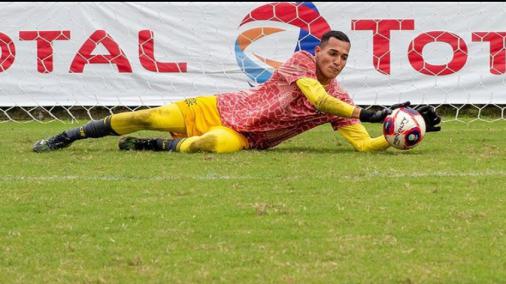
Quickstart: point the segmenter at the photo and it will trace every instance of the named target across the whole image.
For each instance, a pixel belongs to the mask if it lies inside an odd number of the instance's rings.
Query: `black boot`
[[[63,132],[47,139],[43,139],[37,142],[33,145],[32,150],[35,152],[47,152],[60,149],[65,148],[71,145],[74,140],[70,139],[65,132]]]

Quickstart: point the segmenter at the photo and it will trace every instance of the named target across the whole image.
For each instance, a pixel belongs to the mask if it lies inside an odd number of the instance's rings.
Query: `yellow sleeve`
[[[361,123],[357,123],[351,125],[339,128],[338,132],[354,147],[354,149],[360,152],[366,152],[386,150],[390,146],[382,134],[380,137],[371,138],[369,134],[365,128]]]
[[[355,106],[349,104],[329,95],[321,84],[317,80],[310,78],[301,78],[296,81],[297,85],[309,101],[319,110],[323,112],[333,114],[338,116],[350,118],[352,116]]]

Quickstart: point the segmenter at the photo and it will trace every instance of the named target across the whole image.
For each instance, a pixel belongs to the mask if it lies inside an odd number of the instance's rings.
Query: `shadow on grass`
[[[406,151],[393,149],[395,150],[380,151],[368,152],[359,152],[354,150],[350,148],[322,148],[306,147],[294,146],[296,147],[291,147],[277,148],[259,151],[259,153],[263,152],[274,153],[308,153],[325,154],[348,153],[353,153],[359,155],[387,155],[387,156],[400,154],[405,155],[423,155],[429,152],[426,150],[416,150],[418,151],[408,150]]]
[[[439,154],[443,151],[438,151],[422,149],[410,150],[399,150],[391,148],[385,151],[359,152],[351,148],[321,148],[302,146],[294,146],[290,147],[274,148],[262,150],[252,149],[234,153],[224,154],[218,154],[206,152],[199,152],[189,154],[191,155],[226,155],[242,153],[253,153],[256,155],[260,155],[264,154],[268,155],[285,153],[290,154],[346,154],[369,155],[394,156],[399,155],[416,155]],[[23,151],[41,155],[59,153],[65,153],[74,155],[85,154],[113,153],[132,154],[138,153],[167,155],[168,154],[181,154],[183,153],[178,153],[159,151],[123,151],[117,148],[115,144],[105,146],[91,143],[92,144],[82,143],[86,141],[78,141],[77,145],[72,145],[67,148],[41,153],[36,153],[32,151],[32,145],[27,144]]]

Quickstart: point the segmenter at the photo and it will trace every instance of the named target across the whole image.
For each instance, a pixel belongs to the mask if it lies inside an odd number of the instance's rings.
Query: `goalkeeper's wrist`
[[[374,112],[364,109],[360,109],[359,117],[358,117],[361,122],[372,122],[371,120],[374,114]]]
[[[359,116],[359,120],[362,122],[381,123],[382,123],[387,113],[383,111],[372,111],[364,109],[361,109]]]

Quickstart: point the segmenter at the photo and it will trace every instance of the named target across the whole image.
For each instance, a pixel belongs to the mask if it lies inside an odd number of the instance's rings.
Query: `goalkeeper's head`
[[[322,37],[320,43],[315,49],[315,55],[318,79],[323,84],[327,84],[332,79],[336,78],[344,68],[346,64],[350,48],[351,48],[350,40],[346,34],[340,31],[328,31]]]

